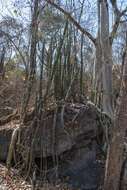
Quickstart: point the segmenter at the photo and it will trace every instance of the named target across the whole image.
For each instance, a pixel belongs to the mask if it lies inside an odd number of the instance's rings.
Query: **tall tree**
[[[33,82],[35,78],[36,66],[36,56],[37,50],[36,46],[37,44],[38,24],[39,8],[39,0],[34,0],[33,3],[33,11],[32,15],[31,30],[31,39],[30,56],[30,63],[29,74],[28,78],[27,87],[25,95],[24,100],[22,107],[22,116],[24,119],[24,117],[26,113],[27,105],[28,105],[31,93]]]
[[[4,78],[4,74],[5,72],[4,67],[5,55],[6,51],[4,46],[1,51],[0,60],[0,78]]]
[[[103,111],[107,113],[110,117],[113,117],[112,92],[112,44],[118,28],[120,21],[121,18],[127,10],[127,8],[120,12],[117,6],[117,1],[111,0],[111,2],[114,12],[115,17],[114,22],[114,24],[111,33],[109,33],[109,13],[108,8],[109,4],[107,0],[104,0],[98,1],[98,18],[99,22],[98,29],[98,35],[96,39],[94,38],[92,34],[88,32],[85,28],[83,28],[77,20],[68,12],[53,1],[49,0],[46,0],[46,1],[64,14],[73,24],[73,25],[77,27],[79,31],[80,31],[85,35],[92,41],[95,46],[96,50],[96,56],[97,60],[96,65],[96,70],[95,74],[98,75],[94,78],[97,80],[96,82],[96,86],[98,86],[98,81],[100,82],[101,79],[100,88],[99,87],[100,94],[103,90],[103,97],[102,103]],[[103,50],[103,52],[100,51]]]
[[[121,100],[118,113],[117,112],[116,118],[114,124],[113,132],[113,136],[109,148],[107,156],[105,178],[104,190],[119,190],[120,188],[120,180],[122,168],[124,157],[123,158],[124,150],[124,143],[126,135],[127,129],[127,47],[126,50],[126,56],[124,66],[124,70],[122,80],[122,87],[121,85],[122,91],[121,96]]]
[[[100,14],[101,12],[100,21],[101,25],[100,30],[100,44],[102,52],[100,59],[101,59],[100,61],[102,64],[101,68],[102,72],[102,82],[103,100],[103,110],[107,113],[113,118],[113,111],[112,96],[113,98],[112,89],[112,68],[113,64],[112,59],[112,47],[110,43],[109,34],[109,15],[108,4],[107,0],[102,0],[100,4],[100,10],[101,8]]]

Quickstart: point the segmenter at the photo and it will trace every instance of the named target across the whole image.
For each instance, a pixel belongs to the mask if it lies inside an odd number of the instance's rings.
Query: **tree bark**
[[[100,5],[101,13],[100,21],[101,23],[101,29],[100,35],[101,41],[102,59],[102,74],[103,98],[103,111],[108,114],[111,118],[113,118],[113,114],[112,97],[112,64],[113,66],[112,57],[112,47],[110,43],[109,36],[109,18],[108,5],[107,0],[102,0]]]
[[[6,51],[4,46],[1,53],[0,62],[0,78],[2,78],[3,80],[5,72],[4,67],[5,55]]]
[[[24,95],[24,102],[23,102],[21,114],[22,120],[25,118],[27,106],[29,102],[31,94],[31,92],[35,76],[36,70],[36,54],[37,48],[36,50],[37,41],[38,25],[39,8],[39,0],[34,0],[34,5],[32,18],[31,27],[31,39],[30,56],[30,63],[29,74],[27,83],[27,87],[26,91]]]
[[[126,52],[126,57],[124,66],[124,70],[122,82],[122,90],[121,101],[120,105],[119,110],[114,123],[113,136],[109,148],[107,156],[106,167],[105,175],[104,190],[119,190],[120,188],[120,182],[121,172],[123,164],[124,143],[124,139],[126,135],[127,131],[127,50]]]

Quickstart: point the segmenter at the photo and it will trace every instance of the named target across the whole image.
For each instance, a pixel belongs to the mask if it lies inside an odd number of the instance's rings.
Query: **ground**
[[[24,190],[29,190],[31,189],[31,185],[25,181],[24,180],[21,176],[18,175],[18,171],[17,171],[13,169],[11,169],[8,173],[8,171],[5,165],[1,164],[0,165],[0,190],[21,190],[26,189]]]

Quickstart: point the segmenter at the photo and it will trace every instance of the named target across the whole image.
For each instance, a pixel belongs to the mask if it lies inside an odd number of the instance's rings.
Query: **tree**
[[[36,60],[37,46],[36,48],[37,42],[38,25],[39,8],[39,0],[34,0],[33,11],[32,15],[31,30],[31,39],[30,56],[30,69],[29,69],[27,85],[26,91],[24,97],[22,108],[22,114],[21,112],[22,119],[24,119],[26,112],[27,106],[29,102],[31,94],[31,92],[32,88],[35,77],[36,69]]]
[[[115,19],[112,31],[109,34],[109,15],[108,8],[109,4],[108,4],[107,0],[104,0],[98,1],[98,15],[99,25],[98,32],[99,36],[95,39],[91,33],[90,33],[78,23],[72,15],[68,12],[62,8],[57,4],[50,0],[46,0],[46,1],[64,14],[73,25],[91,40],[95,46],[96,50],[96,55],[97,59],[96,66],[96,70],[95,74],[98,76],[95,76],[96,82],[96,86],[98,86],[98,82],[100,83],[100,79],[103,87],[99,89],[101,94],[103,90],[103,101],[102,99],[103,105],[103,111],[107,113],[111,118],[113,118],[113,114],[112,93],[112,44],[118,28],[120,21],[120,20],[123,15],[127,10],[127,8],[125,8],[121,13],[119,10],[117,6],[117,2],[111,0],[111,3],[114,11]],[[103,52],[100,51],[103,49]],[[109,53],[109,58],[108,56]],[[102,75],[101,79],[100,78]]]
[[[5,69],[4,66],[5,56],[6,50],[5,52],[5,48],[4,45],[1,51],[0,60],[0,77],[3,78],[4,78]]]
[[[122,84],[121,88],[122,88],[121,96],[121,100],[119,108],[114,124],[113,130],[113,134],[109,148],[107,156],[105,177],[104,190],[119,190],[120,188],[120,183],[122,168],[124,159],[123,154],[124,156],[124,143],[126,135],[127,129],[127,88],[127,45],[126,47],[126,56],[124,66],[124,70],[122,80]]]

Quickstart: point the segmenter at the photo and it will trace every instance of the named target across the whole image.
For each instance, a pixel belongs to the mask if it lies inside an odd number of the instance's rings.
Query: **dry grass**
[[[24,180],[21,176],[19,176],[17,171],[13,169],[12,168],[9,172],[7,169],[4,165],[0,164],[0,190],[31,190],[31,185],[25,181]]]
[[[43,183],[43,186],[40,181],[37,181],[37,184],[35,189],[33,189],[33,186],[31,184],[27,182],[18,174],[18,170],[12,169],[9,171],[7,169],[5,165],[1,164],[0,165],[0,190],[74,190],[70,188],[68,188],[68,186],[66,184],[58,182],[56,185],[49,184],[48,182]]]

